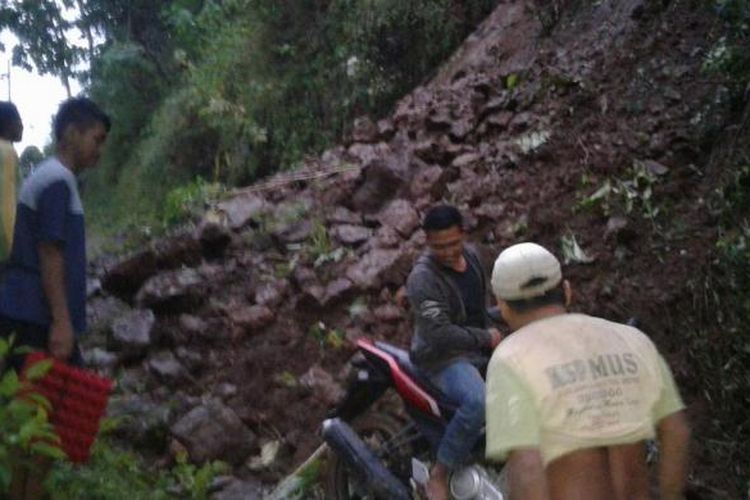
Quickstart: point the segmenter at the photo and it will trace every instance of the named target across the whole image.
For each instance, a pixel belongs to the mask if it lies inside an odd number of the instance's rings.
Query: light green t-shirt
[[[582,314],[564,314],[535,322],[521,329],[502,342],[495,351],[488,367],[486,412],[487,430],[486,454],[489,459],[503,461],[511,450],[519,448],[538,448],[546,465],[560,456],[580,449],[631,443],[654,437],[656,424],[663,418],[684,408],[669,368],[648,337],[635,328]]]

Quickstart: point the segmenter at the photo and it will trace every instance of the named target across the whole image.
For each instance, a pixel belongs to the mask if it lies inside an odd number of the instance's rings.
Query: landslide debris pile
[[[636,315],[667,353],[691,405],[702,406],[698,382],[689,379],[686,350],[681,347],[679,325],[668,313],[686,307],[690,278],[709,261],[716,228],[707,201],[716,185],[704,134],[729,120],[728,90],[704,78],[701,68],[709,47],[710,19],[679,2],[603,1],[593,4],[504,1],[432,80],[403,98],[389,117],[375,122],[364,116],[354,124],[351,141],[308,161],[294,177],[277,176],[262,186],[252,186],[212,208],[194,227],[104,266],[91,288],[90,321],[95,334],[86,353],[92,363],[120,375],[120,390],[109,411],[123,418],[119,433],[140,451],[167,458],[182,449],[196,462],[219,459],[232,463],[237,481],[231,486],[260,494],[259,481],[275,481],[318,447],[317,427],[341,394],[354,337],[367,335],[406,346],[410,333],[409,313],[400,288],[425,239],[418,226],[424,209],[441,199],[459,206],[467,216],[468,231],[489,264],[501,248],[521,240],[534,240],[557,250],[577,288],[577,309],[621,320]],[[710,466],[696,470],[695,487],[715,481]]]

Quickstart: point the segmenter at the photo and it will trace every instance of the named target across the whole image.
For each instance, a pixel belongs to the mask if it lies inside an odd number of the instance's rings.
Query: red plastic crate
[[[109,379],[88,371],[54,360],[52,367],[46,375],[33,383],[33,388],[48,399],[52,406],[50,421],[61,440],[61,447],[71,461],[77,463],[84,463],[89,459],[91,447],[98,433],[101,419],[105,412],[110,394],[113,388],[113,382]],[[45,353],[32,353],[27,356],[24,371],[36,363],[49,358]]]

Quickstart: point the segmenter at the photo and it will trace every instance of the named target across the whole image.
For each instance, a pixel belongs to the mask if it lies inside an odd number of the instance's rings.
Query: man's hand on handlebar
[[[488,330],[491,335],[491,348],[495,348],[501,341],[503,337],[502,333],[497,329],[493,327],[492,327],[488,329]]]

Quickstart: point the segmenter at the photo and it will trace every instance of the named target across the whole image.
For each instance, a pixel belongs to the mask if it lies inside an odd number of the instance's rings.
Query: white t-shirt
[[[540,448],[545,465],[565,454],[581,449],[637,442],[655,436],[655,424],[666,416],[684,408],[669,368],[648,337],[636,328],[581,314],[564,314],[534,322],[517,331],[499,345],[492,356],[487,372],[487,458],[504,461],[511,449],[531,447]]]

